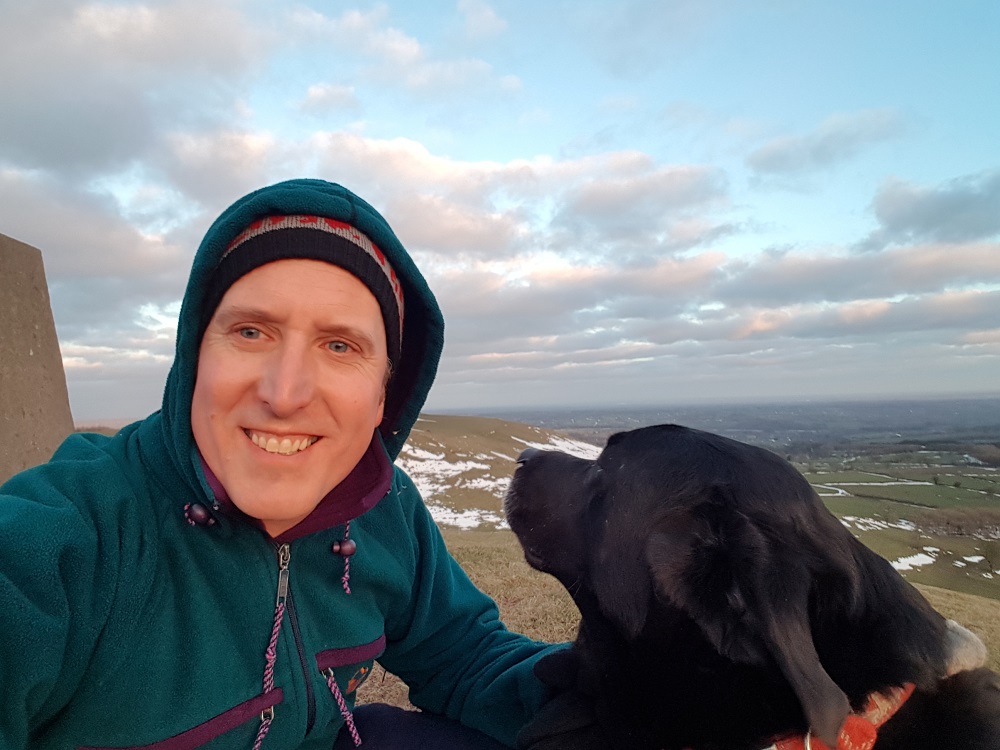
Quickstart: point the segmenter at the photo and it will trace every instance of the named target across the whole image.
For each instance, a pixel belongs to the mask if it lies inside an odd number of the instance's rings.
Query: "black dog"
[[[563,690],[522,736],[523,746],[539,749],[627,748],[633,750],[760,750],[798,735],[798,747],[872,747],[877,719],[859,719],[871,697],[882,695],[895,708],[903,686],[916,685],[912,695],[878,731],[876,750],[1000,750],[1000,677],[982,667],[947,675],[960,659],[949,623],[883,559],[864,547],[823,505],[806,480],[787,462],[766,450],[700,431],[667,424],[614,435],[595,462],[536,448],[523,452],[505,502],[505,512],[531,566],[556,577],[572,595],[583,617],[573,650],[539,665],[539,676]],[[583,704],[596,724],[575,728],[573,714]],[[848,730],[860,726],[871,734],[867,741]]]

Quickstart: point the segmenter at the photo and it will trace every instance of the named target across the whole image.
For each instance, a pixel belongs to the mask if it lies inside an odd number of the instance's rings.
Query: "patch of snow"
[[[969,556],[962,558],[966,561],[970,563],[975,563],[982,562],[986,557],[979,555]]]
[[[591,460],[595,459],[600,455],[602,448],[583,442],[557,436],[552,436],[548,443],[535,443],[513,437],[515,441],[523,444],[528,447],[532,447],[544,450],[557,450],[581,458]]]
[[[952,564],[956,567],[963,568],[967,566],[968,565],[964,562],[959,560],[955,560]]]
[[[484,524],[488,524],[498,529],[505,529],[509,528],[505,519],[500,515],[491,511],[473,510],[458,511],[438,504],[427,504],[428,509],[435,522],[442,525],[453,526],[464,529],[474,529]]]
[[[860,531],[877,531],[892,528],[908,531],[916,531],[916,525],[904,519],[894,523],[890,523],[881,519],[867,518],[861,518],[853,516],[844,516],[840,521],[849,528],[853,527]]]
[[[918,554],[898,559],[891,563],[894,569],[899,571],[910,570],[916,567],[932,564],[936,561],[934,558],[928,555],[919,552]]]
[[[402,448],[400,453],[417,460],[423,461],[434,460],[440,460],[444,459],[445,455],[444,453],[436,454],[413,446],[407,443]]]
[[[471,470],[487,470],[492,468],[488,465],[473,461],[466,461],[450,462],[442,460],[411,460],[407,458],[398,458],[395,463],[412,477],[416,475],[440,477],[442,478],[453,477]]]
[[[511,480],[507,477],[495,478],[490,476],[461,479],[455,485],[459,487],[488,491],[499,497],[505,494]]]

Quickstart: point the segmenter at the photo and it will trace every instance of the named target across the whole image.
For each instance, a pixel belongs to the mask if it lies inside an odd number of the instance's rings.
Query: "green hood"
[[[405,320],[400,360],[389,383],[383,421],[378,429],[390,460],[396,458],[419,414],[434,380],[443,344],[443,319],[437,303],[424,278],[383,217],[365,201],[340,185],[313,179],[296,179],[263,188],[242,198],[225,210],[209,229],[195,256],[178,323],[175,359],[167,380],[161,413],[164,442],[178,471],[195,485],[202,484],[199,458],[191,430],[190,412],[200,345],[200,323],[209,280],[229,243],[252,222],[273,215],[308,214],[346,222],[357,228],[384,252],[402,283],[405,303]]]

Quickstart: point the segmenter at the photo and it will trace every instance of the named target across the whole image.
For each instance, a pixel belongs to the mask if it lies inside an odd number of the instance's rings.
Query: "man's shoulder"
[[[94,433],[76,433],[67,437],[47,462],[17,474],[0,487],[0,494],[47,506],[72,506],[84,515],[90,515],[122,502],[131,502],[148,482],[148,478],[137,453],[128,447],[129,427],[114,436]]]
[[[380,534],[390,533],[394,530],[411,543],[415,529],[432,522],[420,489],[404,470],[394,464],[392,481],[387,494],[370,510],[360,517],[367,524],[374,524],[379,530]]]

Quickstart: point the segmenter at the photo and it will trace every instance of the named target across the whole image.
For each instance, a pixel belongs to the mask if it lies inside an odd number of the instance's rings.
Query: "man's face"
[[[378,303],[367,287],[350,273],[330,264],[314,260],[286,259],[263,265],[236,281],[225,293],[206,330],[201,345],[191,413],[193,435],[203,457],[239,509],[262,522],[268,533],[275,537],[304,519],[353,469],[364,454],[383,415],[387,355],[385,333]]]

